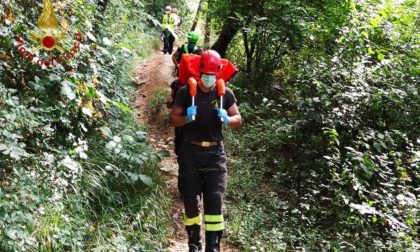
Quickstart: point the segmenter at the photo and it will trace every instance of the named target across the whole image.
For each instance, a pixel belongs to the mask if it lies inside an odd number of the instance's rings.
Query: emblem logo
[[[217,100],[213,100],[212,103],[215,109],[220,108],[219,101]]]
[[[17,45],[19,54],[29,61],[34,63],[41,67],[51,67],[56,64],[60,64],[64,61],[69,61],[77,52],[80,46],[80,43],[82,39],[82,34],[78,31],[75,36],[75,42],[72,48],[66,54],[66,49],[62,47],[60,42],[67,39],[66,31],[59,25],[51,0],[44,0],[43,5],[43,10],[38,20],[38,29],[30,33],[29,40],[38,45],[31,51],[27,50],[24,46],[25,42],[22,35],[16,37],[16,45]],[[39,58],[35,55],[39,50],[43,50],[50,56],[46,58]],[[57,51],[61,54],[54,53],[52,52]]]

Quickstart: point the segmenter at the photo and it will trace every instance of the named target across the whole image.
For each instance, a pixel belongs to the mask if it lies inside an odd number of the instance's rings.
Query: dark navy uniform
[[[201,198],[203,197],[204,207],[204,219],[206,231],[223,231],[224,225],[222,210],[222,202],[223,196],[226,186],[227,175],[226,156],[223,145],[222,124],[219,117],[217,117],[216,109],[220,107],[220,98],[217,94],[217,89],[215,88],[208,93],[203,92],[200,88],[197,88],[197,94],[195,98],[195,104],[197,107],[197,113],[195,121],[187,124],[182,127],[184,140],[181,145],[178,156],[179,170],[178,187],[180,192],[183,196],[185,209],[184,223],[188,230],[193,230],[198,233],[202,220],[200,209]],[[192,99],[188,91],[188,85],[182,87],[176,95],[175,106],[182,107],[186,111],[188,107],[192,105]],[[223,99],[223,108],[227,110],[236,102],[233,92],[227,87]]]

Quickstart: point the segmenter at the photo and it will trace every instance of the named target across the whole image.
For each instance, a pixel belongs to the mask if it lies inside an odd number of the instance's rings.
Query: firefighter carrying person
[[[183,222],[186,227],[188,238],[189,251],[202,251],[200,232],[200,227],[202,220],[200,209],[201,198],[203,197],[204,209],[205,237],[205,251],[212,252],[220,251],[220,242],[224,228],[224,220],[222,212],[223,195],[226,187],[227,171],[226,156],[223,144],[222,126],[240,127],[242,120],[236,104],[236,98],[230,89],[226,88],[225,93],[222,97],[218,96],[218,91],[215,84],[217,75],[221,70],[222,65],[220,56],[216,51],[208,50],[203,53],[200,60],[199,67],[201,77],[197,78],[198,86],[193,105],[192,98],[189,92],[189,84],[181,87],[175,98],[175,102],[170,115],[170,122],[174,126],[183,128],[183,141],[178,154],[179,173],[178,182],[178,188],[183,197],[185,212]],[[224,106],[220,108],[220,97]]]
[[[182,55],[189,54],[196,54],[200,55],[203,53],[203,49],[198,47],[197,48],[196,42],[197,43],[199,39],[199,35],[197,33],[190,31],[192,32],[188,32],[187,37],[187,42],[180,46],[172,56],[172,60],[175,66],[175,75],[177,75],[179,70],[179,64],[182,58]],[[171,95],[168,99],[167,102],[167,106],[168,108],[172,108],[175,96],[179,89],[181,85],[179,81],[179,79],[175,79],[171,84]]]
[[[173,32],[175,32],[175,24],[176,20],[173,17],[171,11],[171,7],[166,5],[165,9],[165,13],[163,17],[162,24],[162,34],[164,47],[163,50],[163,54],[172,54],[173,46],[175,39]]]
[[[172,59],[174,63],[175,67],[175,72],[178,73],[179,68],[179,64],[183,55],[188,54],[196,54],[201,55],[204,51],[196,45],[199,39],[199,35],[193,31],[187,33],[187,41],[189,42],[183,44],[182,46],[178,47],[177,51],[173,54]],[[167,103],[167,107],[170,108],[172,107],[175,100],[176,93],[177,93],[181,85],[178,78],[171,83],[171,95]],[[183,141],[182,136],[182,127],[175,127],[174,132],[175,130],[174,140],[175,150],[175,154],[178,154],[179,148]]]

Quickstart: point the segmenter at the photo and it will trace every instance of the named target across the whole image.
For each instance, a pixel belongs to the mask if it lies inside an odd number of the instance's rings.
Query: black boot
[[[193,252],[202,251],[202,247],[200,233],[200,226],[198,225],[194,225],[190,226],[187,226],[186,229],[187,230],[188,238],[189,252]]]
[[[220,243],[223,231],[206,231],[206,241],[205,252],[219,252],[220,250]]]

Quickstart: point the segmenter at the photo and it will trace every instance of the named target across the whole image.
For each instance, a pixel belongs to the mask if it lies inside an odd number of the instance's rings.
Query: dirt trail
[[[170,243],[169,251],[173,252],[184,251],[188,251],[187,238],[184,227],[182,223],[183,209],[183,205],[177,187],[178,165],[177,166],[176,156],[173,151],[174,148],[173,143],[174,132],[173,127],[170,127],[168,119],[169,111],[164,103],[162,107],[163,110],[158,117],[151,120],[146,112],[148,103],[150,99],[157,90],[166,89],[170,93],[170,84],[174,78],[173,73],[174,69],[171,56],[155,53],[146,61],[138,63],[135,69],[134,76],[134,80],[139,86],[136,96],[135,102],[137,115],[140,122],[147,126],[149,134],[150,143],[155,149],[169,151],[170,156],[163,159],[160,166],[161,173],[168,187],[172,196],[172,206],[173,228],[175,231]],[[227,252],[240,251],[222,243],[222,251]],[[204,244],[204,234],[202,240]]]

